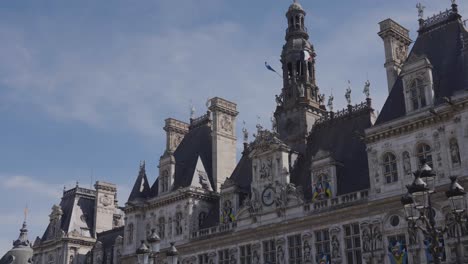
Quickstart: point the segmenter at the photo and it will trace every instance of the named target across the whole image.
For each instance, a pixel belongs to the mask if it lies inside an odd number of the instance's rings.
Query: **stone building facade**
[[[339,111],[333,111],[333,96],[329,96],[327,105],[316,82],[315,61],[316,54],[305,25],[306,11],[295,0],[286,13],[287,22],[286,41],[281,56],[283,67],[283,89],[277,93],[272,131],[257,125],[253,141],[249,142],[247,130],[243,131],[244,148],[240,160],[236,162],[236,104],[218,97],[208,100],[206,114],[187,123],[170,118],[166,120],[167,144],[159,163],[159,176],[153,184],[148,182],[144,164],[142,164],[132,192],[125,206],[125,226],[114,248],[122,248],[121,256],[112,263],[137,263],[135,252],[154,228],[162,240],[158,263],[165,263],[164,256],[173,241],[180,253],[179,262],[184,264],[233,263],[331,263],[335,264],[378,263],[429,263],[427,252],[428,238],[408,227],[400,200],[405,191],[404,186],[413,182],[412,173],[420,168],[424,159],[437,175],[437,192],[434,196],[434,216],[438,224],[451,227],[440,242],[444,246],[443,263],[456,263],[458,238],[451,228],[453,224],[448,203],[443,193],[449,186],[449,176],[458,176],[462,186],[467,182],[468,168],[468,35],[454,0],[450,9],[427,19],[420,18],[418,36],[412,48],[408,30],[391,19],[381,21],[378,35],[383,39],[389,95],[378,117],[374,111],[369,93],[370,82],[365,84],[366,102],[351,105],[351,89],[346,92],[347,107]],[[463,248],[459,259],[467,263],[468,239],[464,230],[459,240]],[[94,263],[110,263],[96,258]],[[99,245],[92,252],[99,252]]]
[[[37,237],[33,245],[34,254],[33,258],[33,262],[39,264],[67,264],[102,263],[113,263],[101,261],[106,260],[106,256],[102,254],[90,254],[94,246],[98,247],[103,244],[100,242],[96,245],[97,239],[101,238],[107,231],[112,230],[113,233],[121,232],[123,224],[123,217],[117,203],[116,195],[117,189],[115,184],[98,181],[94,186],[94,190],[85,188],[78,186],[69,190],[64,190],[62,199],[60,204],[52,206],[52,211],[49,216],[50,220],[49,224],[42,237]],[[111,242],[113,248],[117,245],[118,239]]]

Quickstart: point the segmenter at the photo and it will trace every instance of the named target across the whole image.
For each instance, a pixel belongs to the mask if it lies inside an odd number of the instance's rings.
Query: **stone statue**
[[[253,258],[252,256],[253,262],[253,264],[260,264],[260,258],[257,250],[256,249],[253,253]]]
[[[277,123],[276,119],[272,113],[271,120],[272,126],[272,130],[273,132],[277,132]]]
[[[461,164],[461,160],[459,151],[459,147],[456,139],[454,138],[453,137],[450,141],[450,152],[452,163],[452,164],[456,165],[460,165]]]
[[[365,83],[364,89],[363,92],[366,96],[366,98],[370,98],[370,82],[368,79]]]
[[[277,106],[282,106],[283,104],[282,96],[280,95],[281,96],[275,95],[275,99],[277,104]]]
[[[281,264],[285,264],[284,253],[283,248],[280,244],[280,246],[278,246],[277,251],[277,258],[278,262],[276,263]]]
[[[305,97],[305,89],[303,84],[299,84],[298,87],[299,96],[301,97]]]
[[[312,259],[311,248],[307,239],[306,241],[305,239],[304,244],[304,259],[305,263],[312,263]]]
[[[416,6],[416,7],[418,10],[418,17],[421,19],[425,18],[424,17],[424,9],[427,8],[420,3],[419,2]]]
[[[327,104],[330,111],[331,112],[333,112],[333,104],[334,96],[332,95],[330,95],[328,99],[328,103]]]
[[[340,246],[337,235],[333,235],[332,238],[331,244],[332,248],[332,258],[340,258]]]
[[[242,129],[244,143],[247,143],[248,141],[248,132],[245,126],[246,124],[244,120],[243,123],[244,127]]]
[[[323,105],[323,104],[325,100],[325,94],[320,94],[319,93],[318,98],[319,105]]]
[[[411,172],[411,162],[409,153],[406,151],[404,152],[403,153],[403,165],[404,171],[406,174],[410,174]]]
[[[346,90],[345,97],[348,104],[349,105],[351,105],[351,91],[352,93],[351,87],[351,83],[348,79],[348,88]]]
[[[194,106],[192,105],[194,104],[191,104],[190,113],[190,118],[193,119],[195,118],[195,112],[196,110]]]

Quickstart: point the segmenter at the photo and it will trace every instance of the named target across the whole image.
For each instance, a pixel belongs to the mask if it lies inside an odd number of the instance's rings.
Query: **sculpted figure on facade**
[[[278,96],[279,95],[275,95],[275,99],[277,104],[277,106],[282,106],[283,104],[283,102],[282,95]]]
[[[310,245],[308,240],[304,240],[304,249],[303,247],[304,253],[304,261],[306,264],[313,263],[312,260],[311,246]]]
[[[303,84],[300,84],[296,87],[298,87],[299,97],[305,97],[305,88]]]
[[[460,155],[458,142],[457,142],[456,138],[452,138],[449,143],[450,147],[450,154],[452,162],[452,164],[457,166],[461,164],[461,160]]]
[[[403,166],[405,174],[410,174],[411,172],[411,163],[410,156],[408,151],[404,151],[402,155],[403,162]]]
[[[282,245],[279,245],[277,248],[277,256],[278,264],[283,264],[287,263],[285,261],[284,251]]]
[[[351,83],[348,79],[348,88],[346,89],[345,98],[347,102],[348,105],[351,105],[351,91],[352,93],[351,87]]]

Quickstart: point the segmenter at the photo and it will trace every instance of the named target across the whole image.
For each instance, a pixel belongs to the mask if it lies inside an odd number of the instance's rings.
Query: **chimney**
[[[117,191],[117,188],[115,184],[99,181],[98,180],[94,186],[96,190],[95,210],[94,223],[94,234],[109,230],[113,228],[114,216],[116,212],[116,206],[115,199]]]
[[[172,118],[169,118],[165,120],[165,125],[164,129],[166,132],[166,136],[167,140],[166,145],[166,149],[165,153],[173,153],[177,148],[180,143],[184,137],[188,132],[189,128],[189,124]]]
[[[385,66],[387,73],[388,91],[390,93],[401,71],[402,64],[405,62],[408,56],[409,46],[412,42],[409,36],[409,30],[400,25],[396,22],[391,19],[387,19],[379,23],[380,27],[380,32],[377,34],[384,40],[385,58],[386,58],[384,66]]]
[[[221,184],[223,184],[226,178],[230,177],[236,165],[236,117],[238,114],[236,104],[221,98],[217,97],[210,99],[209,108],[212,114],[212,137],[213,175],[215,183],[215,191],[220,191]]]

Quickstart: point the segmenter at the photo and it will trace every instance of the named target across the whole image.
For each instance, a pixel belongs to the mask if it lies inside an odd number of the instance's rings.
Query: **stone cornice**
[[[449,121],[452,118],[460,111],[467,109],[468,105],[468,100],[466,99],[459,102],[453,102],[453,105],[443,105],[433,109],[436,114],[430,113],[430,108],[422,112],[416,113],[413,115],[405,116],[396,120],[373,127],[366,130],[366,143],[374,143],[386,139],[402,135],[441,123]]]
[[[194,198],[199,200],[210,201],[217,201],[219,198],[219,194],[213,192],[207,193],[203,193],[198,190],[194,188],[189,187],[184,189],[174,191],[168,195],[156,198],[152,200],[148,200],[143,203],[136,204],[132,205],[127,205],[124,210],[125,214],[143,210],[153,209],[161,207],[180,201],[190,198]]]

